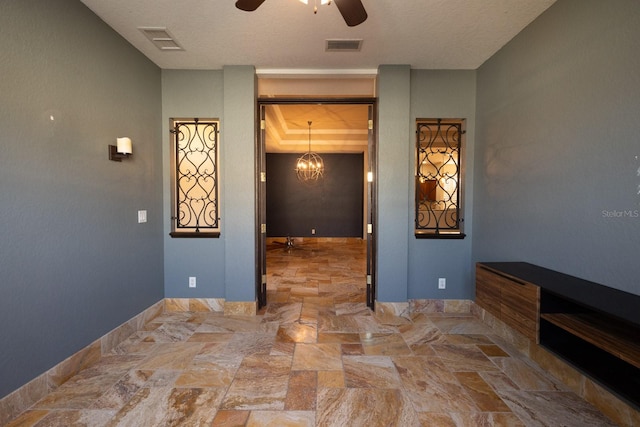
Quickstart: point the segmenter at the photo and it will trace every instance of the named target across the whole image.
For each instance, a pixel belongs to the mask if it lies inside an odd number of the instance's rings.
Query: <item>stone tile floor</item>
[[[364,304],[364,243],[353,240],[325,242],[305,242],[290,249],[276,243],[268,245],[268,305],[256,317],[224,316],[218,313],[166,312],[148,323],[145,329],[132,335],[98,364],[79,373],[8,425],[11,426],[404,426],[615,426],[597,410],[533,364],[474,317],[466,314],[416,313],[407,318],[377,317]]]

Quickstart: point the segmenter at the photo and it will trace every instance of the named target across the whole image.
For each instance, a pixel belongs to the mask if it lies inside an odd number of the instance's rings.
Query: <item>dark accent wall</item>
[[[364,183],[363,154],[322,154],[325,166],[324,176],[314,183],[303,183],[298,180],[294,170],[296,161],[300,154],[291,154],[269,153],[267,157],[267,235],[273,237],[291,236],[300,237],[312,237],[312,229],[316,230],[315,237],[362,237],[364,224]]]
[[[0,398],[21,386],[163,298],[161,123],[161,86],[159,69],[77,0],[23,0],[0,2],[0,190],[0,363]],[[123,135],[133,139],[133,156],[119,163],[108,160],[108,146]],[[148,223],[137,224],[137,210],[147,210]]]

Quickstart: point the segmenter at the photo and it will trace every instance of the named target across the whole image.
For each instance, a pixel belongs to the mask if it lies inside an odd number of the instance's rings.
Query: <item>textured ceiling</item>
[[[369,18],[357,27],[347,27],[335,5],[320,6],[317,15],[313,13],[313,0],[307,6],[297,0],[266,0],[255,12],[244,12],[235,8],[235,0],[81,0],[116,31],[159,66],[168,69],[219,69],[226,65],[254,64],[258,70],[336,70],[355,69],[376,70],[379,64],[407,64],[419,69],[476,69],[556,0],[362,0]],[[159,51],[138,27],[165,27],[185,51]],[[325,52],[325,40],[363,38],[362,50],[358,52]]]
[[[416,69],[476,69],[551,5],[556,0],[362,0],[369,18],[357,27],[347,27],[335,5],[320,6],[317,15],[313,13],[313,0],[307,6],[297,0],[267,0],[254,12],[239,11],[235,6],[235,0],[81,0],[95,13],[145,55],[163,69],[220,69],[225,65],[254,65],[261,77],[260,96],[305,95],[328,96],[374,96],[375,74],[379,64],[404,64]],[[312,149],[319,152],[362,152],[367,148],[367,107],[355,105],[280,105],[267,108],[266,142],[268,152],[299,152],[307,149],[309,138],[308,120],[313,122],[311,131]],[[165,28],[184,51],[161,51],[141,32],[140,27]],[[325,45],[327,39],[363,39],[362,48],[357,52],[326,52]],[[302,80],[286,79],[285,85],[277,82],[282,74],[306,77]],[[335,75],[352,76],[348,85],[336,80]],[[309,76],[317,79],[309,85]]]

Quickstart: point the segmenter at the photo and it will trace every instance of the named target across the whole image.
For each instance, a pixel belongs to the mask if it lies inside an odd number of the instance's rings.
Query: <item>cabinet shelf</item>
[[[640,411],[640,309],[640,296],[527,263],[517,262],[494,262],[490,263],[478,263],[476,271],[476,303],[501,321],[571,364],[585,375],[596,381],[636,409]]]
[[[640,337],[637,332],[628,325],[613,319],[590,313],[566,314],[568,313],[543,313],[540,317],[557,326],[588,342],[622,360],[633,365],[637,368],[640,368]]]

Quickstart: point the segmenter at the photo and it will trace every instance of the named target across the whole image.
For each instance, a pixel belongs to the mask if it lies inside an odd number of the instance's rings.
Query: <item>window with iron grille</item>
[[[461,166],[462,140],[464,133],[464,120],[458,119],[418,119],[416,134],[416,167],[415,190],[415,234],[417,238],[464,238],[461,213],[462,189],[462,170]]]
[[[173,237],[219,237],[220,233],[219,178],[218,158],[219,152],[219,121],[215,119],[199,119],[171,119],[172,175],[172,230],[170,234]]]

